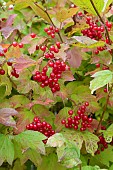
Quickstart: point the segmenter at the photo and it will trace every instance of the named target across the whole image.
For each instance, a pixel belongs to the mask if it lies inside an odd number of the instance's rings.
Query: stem
[[[67,98],[72,102],[73,102],[75,106],[77,106],[76,102],[72,99],[71,98]]]
[[[113,84],[112,85],[110,89],[106,99],[106,103],[104,107],[103,112],[101,117],[97,128],[95,134],[97,135],[99,131],[101,123],[102,123],[105,112],[106,111],[109,100],[111,92],[112,92]]]
[[[46,13],[48,17],[51,22],[51,24],[55,27],[56,27],[51,18],[47,11],[48,10],[45,10],[39,6],[38,5],[37,3],[33,3],[44,12]],[[61,42],[63,43],[63,40],[60,33],[58,31],[58,35],[59,37]]]
[[[91,3],[94,9],[98,16],[100,20],[103,24],[106,31],[106,34],[109,41],[110,46],[111,44],[111,42],[108,30],[107,29],[106,25],[104,21],[100,15],[97,9],[96,8],[94,3],[93,0],[90,0]]]

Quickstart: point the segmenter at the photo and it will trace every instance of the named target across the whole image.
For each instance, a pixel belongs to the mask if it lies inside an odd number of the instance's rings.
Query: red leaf
[[[12,14],[14,15],[10,15],[5,24],[7,26],[12,26],[14,20],[17,15],[18,14]]]
[[[81,65],[82,57],[82,53],[80,49],[75,47],[72,49],[68,50],[67,54],[68,60],[69,63],[71,67],[76,68],[77,68]]]
[[[14,67],[18,73],[19,73],[26,68],[27,68],[36,64],[36,62],[28,57],[29,56],[25,56],[25,57],[16,58],[15,61],[16,64],[14,64]]]
[[[71,71],[66,71],[62,73],[62,78],[66,81],[71,81],[75,80],[75,79]]]
[[[46,99],[45,101],[39,100],[32,102],[27,105],[28,108],[30,108],[36,104],[46,105],[50,105],[49,104],[54,102],[54,101],[50,99]]]
[[[15,109],[9,108],[4,108],[0,109],[0,123],[6,126],[16,127],[16,123],[12,116],[14,116],[18,114],[18,113]]]
[[[92,124],[91,122],[91,127],[87,129],[92,133],[97,129],[99,122],[95,119],[93,119]],[[99,130],[101,130],[101,124],[99,127]]]

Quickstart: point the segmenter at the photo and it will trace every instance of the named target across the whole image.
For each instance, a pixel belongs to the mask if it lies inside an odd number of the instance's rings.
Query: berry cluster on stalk
[[[85,114],[86,110],[89,105],[88,101],[87,103],[86,101],[85,104],[81,105],[77,111],[77,115],[74,115],[74,111],[73,110],[69,110],[68,112],[69,116],[66,121],[66,119],[61,120],[61,123],[67,128],[72,128],[76,130],[85,131],[86,129],[91,127],[91,124],[93,120],[90,116],[89,118],[87,114]]]
[[[47,34],[49,36],[52,38],[55,38],[55,34],[58,33],[59,33],[59,29],[53,26],[49,26],[51,27],[46,27],[44,30]]]
[[[49,60],[47,65],[44,68],[43,66],[42,72],[36,71],[34,77],[33,75],[33,80],[34,80],[40,83],[40,86],[43,88],[47,86],[49,86],[51,89],[52,93],[56,93],[55,92],[60,90],[60,86],[58,82],[58,81],[61,77],[62,72],[64,72],[67,68],[66,69],[66,64],[62,61],[58,60],[52,61],[54,60]],[[47,75],[49,67],[50,68],[52,68],[52,70],[49,76]]]
[[[102,136],[104,135],[100,135],[99,138],[99,142],[96,144],[98,144],[98,148],[96,152],[95,151],[95,155],[100,154],[101,151],[103,151],[108,148],[108,143],[106,142],[104,137]]]
[[[81,33],[85,36],[90,37],[91,39],[104,41],[105,42],[108,44],[110,43],[109,40],[109,38],[107,37],[105,38],[103,37],[105,33],[105,27],[97,20],[94,22],[91,17],[87,17],[86,20],[86,22],[89,26],[89,28],[82,30]],[[105,46],[103,47],[97,47],[97,48],[94,52],[96,55],[100,53],[99,52],[106,50],[108,48]],[[107,21],[106,20],[105,24],[108,31],[108,32],[110,31],[112,27],[112,23]],[[109,50],[110,53],[113,51]]]
[[[39,117],[34,117],[34,118],[33,122],[27,125],[26,128],[28,130],[38,131],[39,132],[43,134],[47,137],[47,139],[43,140],[43,143],[46,144],[48,138],[51,136],[55,134],[55,131],[53,130],[51,125],[45,121],[41,121]]]

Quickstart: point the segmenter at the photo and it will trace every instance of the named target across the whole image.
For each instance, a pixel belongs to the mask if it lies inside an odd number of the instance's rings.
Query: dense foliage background
[[[113,19],[113,11],[112,0],[40,0],[1,0],[0,3],[0,170],[55,170],[101,170],[113,170],[113,80],[113,29],[112,25]]]

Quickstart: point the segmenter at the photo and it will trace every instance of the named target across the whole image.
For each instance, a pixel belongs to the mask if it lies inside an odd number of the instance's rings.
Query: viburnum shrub
[[[38,1],[32,0],[24,1],[1,0],[0,3],[0,170],[32,170],[55,170],[53,169],[62,170],[113,170],[113,11],[112,0],[76,0],[46,1]]]

